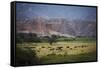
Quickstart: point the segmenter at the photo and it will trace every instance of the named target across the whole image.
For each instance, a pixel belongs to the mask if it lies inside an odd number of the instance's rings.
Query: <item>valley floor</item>
[[[31,51],[35,51],[37,57],[40,59],[41,63],[38,64],[45,64],[60,63],[64,63],[79,62],[94,61],[98,60],[95,58],[97,57],[96,54],[96,42],[56,42],[58,43],[54,43],[51,45],[48,43],[27,43],[17,44],[17,47],[24,49],[23,50],[27,49],[25,50],[30,49]]]

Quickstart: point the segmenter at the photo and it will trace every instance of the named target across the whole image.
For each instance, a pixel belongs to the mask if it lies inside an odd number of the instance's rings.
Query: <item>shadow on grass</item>
[[[24,48],[16,47],[16,57],[15,62],[16,60],[16,66],[23,66],[32,65],[36,65],[41,63],[40,60],[36,55],[35,51],[34,51],[29,48]]]
[[[74,55],[53,55],[45,56],[41,58],[42,64],[49,64],[62,63],[69,63],[82,62],[87,62],[96,61],[97,59],[96,53],[86,53],[88,54],[84,54]]]

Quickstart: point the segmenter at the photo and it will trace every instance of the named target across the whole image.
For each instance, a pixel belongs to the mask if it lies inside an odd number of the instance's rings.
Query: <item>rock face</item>
[[[16,26],[17,32],[20,33],[36,33],[38,35],[42,36],[46,36],[54,34],[57,35],[70,37],[81,36],[96,36],[96,23],[95,21],[91,21],[77,20],[71,20],[71,21],[64,18],[53,18],[47,19],[40,17],[36,17],[30,20],[22,21],[17,21]]]

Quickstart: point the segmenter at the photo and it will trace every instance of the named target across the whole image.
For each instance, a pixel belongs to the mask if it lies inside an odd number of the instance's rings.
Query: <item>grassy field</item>
[[[44,64],[59,63],[64,63],[77,62],[92,61],[96,61],[96,42],[76,42],[72,41],[74,42],[60,42],[54,43],[51,45],[48,43],[27,43],[17,44],[17,48],[18,47],[25,49],[29,49],[33,51],[35,51],[36,55],[40,60],[42,62],[39,64]]]

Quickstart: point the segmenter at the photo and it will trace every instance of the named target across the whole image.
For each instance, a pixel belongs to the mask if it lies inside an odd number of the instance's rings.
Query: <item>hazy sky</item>
[[[62,17],[67,19],[70,20],[77,19],[88,20],[92,21],[93,19],[95,22],[96,18],[96,8],[94,7],[87,7],[73,6],[63,6],[59,5],[61,6],[57,5],[48,5],[38,4],[24,3],[17,3],[16,6],[16,14],[17,18],[16,16],[17,20],[19,20],[32,19],[33,17],[40,16],[46,18],[58,17]]]

